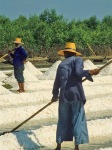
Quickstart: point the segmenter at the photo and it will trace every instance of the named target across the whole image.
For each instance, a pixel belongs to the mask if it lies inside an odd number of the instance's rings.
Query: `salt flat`
[[[22,122],[37,111],[48,103],[49,103],[52,97],[52,89],[57,67],[61,61],[57,61],[56,63],[44,73],[42,73],[39,69],[34,67],[30,62],[27,62],[25,72],[25,77],[26,81],[25,83],[26,93],[17,93],[16,91],[17,87],[18,89],[16,81],[14,77],[13,72],[11,76],[7,76],[5,71],[0,74],[1,79],[0,82],[0,132],[10,130]],[[86,147],[81,146],[81,150],[85,148],[85,150],[112,150],[112,144],[103,144],[112,142],[112,65],[110,64],[107,68],[98,75],[97,76],[93,76],[94,82],[86,81],[83,84],[87,100],[85,107],[85,110],[87,118],[87,123],[89,132],[90,142],[89,146],[84,146]],[[52,104],[36,116],[27,124],[23,127],[21,127],[21,131],[7,134],[0,136],[0,146],[1,150],[31,150],[37,150],[40,146],[42,150],[49,149],[49,150],[56,146],[55,141],[56,124],[58,117],[58,102]],[[84,61],[85,69],[92,69],[97,67],[89,60]],[[72,149],[71,144],[66,144],[65,142],[64,146],[64,150]],[[13,89],[7,89],[3,86],[4,82],[11,85]],[[100,145],[100,147],[95,145],[95,143]],[[94,147],[89,147],[92,143]]]

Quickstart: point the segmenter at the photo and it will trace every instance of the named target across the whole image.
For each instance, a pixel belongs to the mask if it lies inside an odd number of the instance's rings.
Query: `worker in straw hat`
[[[79,144],[89,143],[88,142],[89,140],[85,114],[84,109],[84,105],[86,101],[86,98],[83,89],[82,82],[82,78],[85,77],[89,80],[93,82],[91,75],[96,75],[100,72],[99,71],[98,69],[88,70],[83,70],[83,61],[81,57],[81,53],[77,52],[76,49],[75,43],[70,42],[66,42],[65,49],[63,50],[58,51],[58,54],[65,57],[65,58],[59,65],[57,70],[56,77],[54,83],[53,90],[52,92],[53,96],[51,100],[52,102],[56,102],[59,96],[59,117],[58,121],[56,138],[57,146],[55,150],[61,150],[61,143],[64,141],[72,141],[74,136],[75,142],[75,146],[74,150],[79,150]]]
[[[24,68],[24,61],[25,63],[27,56],[28,58],[28,55],[26,51],[22,46],[22,44],[25,44],[23,43],[22,43],[21,38],[16,38],[14,42],[13,40],[13,44],[15,44],[15,46],[14,53],[12,53],[9,51],[10,56],[13,58],[14,74],[14,75],[18,83],[19,89],[16,91],[21,92],[25,92],[24,85],[24,74],[23,76]]]

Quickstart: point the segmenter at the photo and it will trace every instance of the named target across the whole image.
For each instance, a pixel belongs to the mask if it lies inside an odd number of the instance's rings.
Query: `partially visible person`
[[[58,67],[52,93],[53,95],[52,99],[50,100],[55,103],[58,99],[59,96],[59,108],[58,113],[59,117],[58,121],[56,138],[57,146],[55,150],[61,150],[61,143],[64,141],[72,141],[74,136],[75,142],[75,146],[74,150],[79,150],[79,145],[81,144],[88,143],[89,141],[87,125],[85,113],[84,108],[84,104],[86,103],[86,99],[82,84],[82,78],[85,77],[92,82],[93,80],[91,76],[93,75],[97,75],[100,71],[98,69],[88,70],[83,70],[83,61],[81,57],[76,57],[81,55],[81,53],[77,52],[76,49],[75,43],[69,42],[67,42],[64,50],[60,50],[57,54],[64,56],[65,58],[60,64]]]
[[[24,71],[24,63],[25,63],[28,56],[27,52],[26,51],[22,46],[22,44],[25,44],[21,42],[21,38],[16,38],[15,41],[12,42],[16,45],[15,46],[14,53],[13,53],[9,51],[10,56],[13,58],[14,73],[14,75],[18,83],[19,89],[16,91],[21,92],[25,92],[24,83],[24,73],[23,75]]]

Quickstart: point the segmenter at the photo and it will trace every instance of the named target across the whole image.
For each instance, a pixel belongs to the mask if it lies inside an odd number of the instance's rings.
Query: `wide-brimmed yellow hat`
[[[23,44],[25,44],[21,42],[21,38],[16,38],[14,42],[13,40],[13,43]]]
[[[66,51],[74,53],[78,56],[82,55],[82,54],[76,51],[76,47],[75,43],[69,42],[67,42],[65,46],[65,49],[64,50],[60,50],[59,49],[58,54],[64,56],[64,51]]]

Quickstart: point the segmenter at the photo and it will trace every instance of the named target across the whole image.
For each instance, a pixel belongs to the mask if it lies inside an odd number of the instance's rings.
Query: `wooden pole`
[[[9,54],[6,54],[1,57],[0,56],[0,60],[7,56]]]
[[[87,44],[90,50],[93,54],[95,57],[96,55],[93,50],[87,42]]]
[[[99,68],[99,72],[100,71],[110,64],[112,63],[112,60],[109,61],[101,67]],[[88,79],[86,78],[81,81],[83,82]]]
[[[0,134],[0,136],[6,134],[6,133],[10,133],[15,131],[19,128],[24,124],[30,120],[39,113],[53,103],[54,102],[51,102],[49,103],[35,113],[21,123],[13,129],[10,131],[4,132]]]
[[[1,57],[0,56],[0,60],[7,56],[9,53],[6,54]],[[10,52],[12,52],[16,49],[14,49]]]

